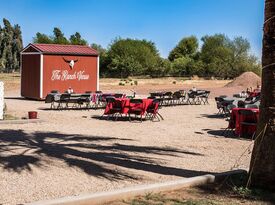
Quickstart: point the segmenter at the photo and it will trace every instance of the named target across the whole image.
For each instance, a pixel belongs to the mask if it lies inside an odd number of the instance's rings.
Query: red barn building
[[[76,93],[83,93],[86,91],[94,91],[99,90],[99,56],[97,51],[87,46],[71,45],[45,44],[30,44],[22,50],[21,55],[21,94],[23,97],[37,99],[44,99],[48,93],[49,93],[53,90],[57,90],[61,92],[67,91],[70,86]]]

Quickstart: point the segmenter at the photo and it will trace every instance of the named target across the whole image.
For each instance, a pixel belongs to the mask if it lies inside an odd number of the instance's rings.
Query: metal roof
[[[65,54],[74,55],[83,55],[94,56],[98,56],[98,52],[94,49],[88,46],[78,45],[69,45],[51,44],[29,44],[22,52],[28,48],[31,47],[35,48],[37,50],[42,53],[49,54],[62,54],[67,55]]]

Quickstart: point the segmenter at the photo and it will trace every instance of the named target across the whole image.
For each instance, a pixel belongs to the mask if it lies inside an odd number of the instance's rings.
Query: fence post
[[[4,116],[4,83],[0,81],[0,120],[3,120]]]

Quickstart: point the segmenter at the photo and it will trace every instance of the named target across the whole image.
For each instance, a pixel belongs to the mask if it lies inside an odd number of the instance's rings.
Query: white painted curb
[[[180,189],[185,187],[196,186],[215,182],[219,178],[224,178],[228,176],[247,173],[245,170],[235,170],[215,175],[208,174],[206,175],[194,177],[173,181],[163,183],[159,183],[148,185],[144,185],[116,190],[117,191],[102,192],[91,194],[76,196],[66,197],[52,200],[35,202],[34,203],[30,203],[27,205],[76,205],[74,204],[81,205],[96,205],[103,204],[117,200],[120,200],[129,198],[134,197],[138,195],[143,195],[149,193],[164,191],[168,191]]]
[[[45,122],[44,120],[38,119],[27,119],[23,120],[4,120],[2,121],[1,119],[0,124],[25,124],[34,123],[38,123]]]

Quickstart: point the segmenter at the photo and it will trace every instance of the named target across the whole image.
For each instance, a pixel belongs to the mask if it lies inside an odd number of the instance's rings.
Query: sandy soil
[[[237,162],[237,168],[248,168],[250,154],[246,153],[242,158],[238,160],[243,151],[250,145],[251,141],[221,136],[221,130],[227,126],[227,121],[214,115],[217,111],[214,101],[210,99],[210,105],[191,106],[187,105],[171,107],[164,107],[160,111],[165,120],[160,122],[146,121],[142,123],[131,123],[127,121],[113,121],[99,120],[98,117],[102,115],[103,110],[85,110],[54,111],[48,110],[49,105],[39,101],[28,101],[12,97],[18,96],[18,89],[11,89],[6,92],[6,102],[10,113],[20,118],[26,116],[28,110],[37,110],[39,116],[44,122],[36,124],[6,125],[0,125],[0,204],[15,204],[55,198],[72,195],[111,190],[133,185],[165,181],[194,176],[206,173],[213,173],[230,170]],[[182,85],[175,84],[152,87],[145,84],[144,87],[138,85],[138,94],[142,94],[151,89],[165,90],[170,88],[177,89]],[[209,81],[201,87],[207,86],[217,93],[224,92],[221,84],[217,85]],[[118,87],[106,84],[101,87],[103,91],[119,89]],[[238,88],[231,89],[231,93]],[[129,87],[121,89],[126,91]]]

